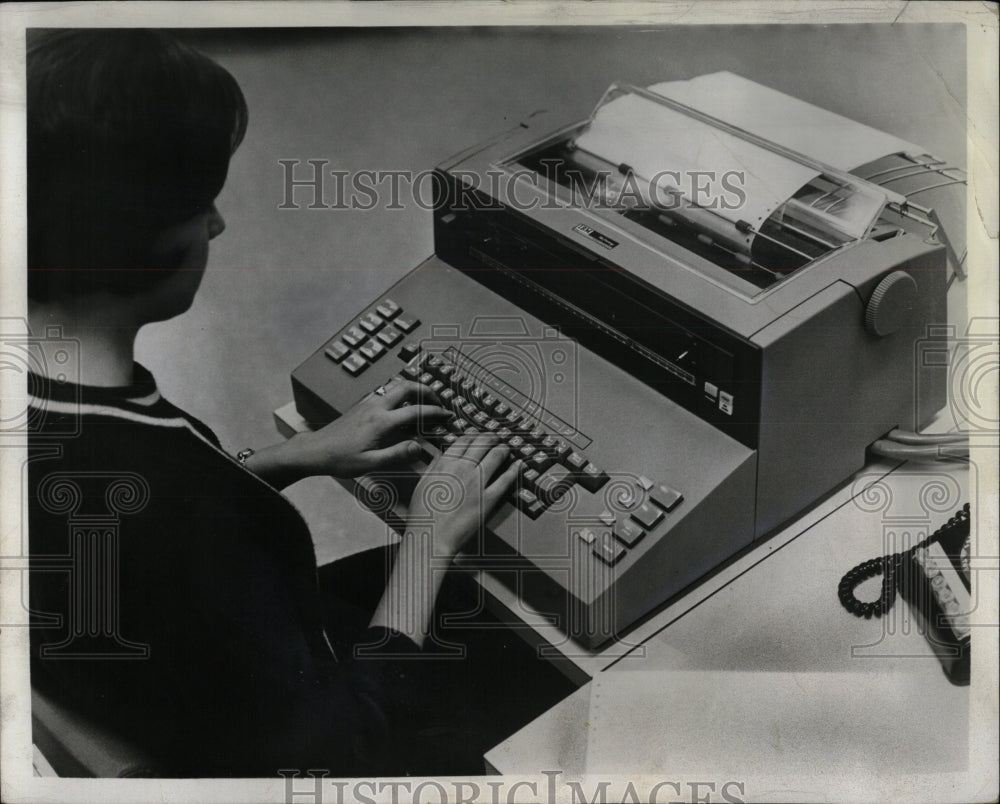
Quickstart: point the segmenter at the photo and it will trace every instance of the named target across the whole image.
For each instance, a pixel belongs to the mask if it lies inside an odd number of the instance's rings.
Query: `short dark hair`
[[[28,297],[41,301],[105,290],[124,295],[144,290],[162,278],[165,272],[141,269],[172,267],[153,264],[152,242],[165,227],[188,219],[212,204],[225,181],[230,158],[245,134],[248,113],[245,99],[234,77],[214,61],[162,31],[131,29],[29,30],[27,48]]]

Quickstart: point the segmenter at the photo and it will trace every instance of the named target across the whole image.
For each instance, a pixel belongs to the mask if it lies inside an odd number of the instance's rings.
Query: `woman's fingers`
[[[384,414],[390,428],[413,428],[424,420],[430,423],[437,424],[452,415],[449,411],[437,405],[423,404],[412,404],[407,406],[390,410]]]
[[[368,451],[367,456],[376,466],[385,466],[402,463],[417,458],[422,451],[416,442],[409,440],[405,440],[386,448]]]
[[[504,470],[493,482],[489,483],[484,490],[484,496],[487,508],[491,509],[495,507],[514,485],[524,465],[521,460],[517,460]]]
[[[439,405],[440,401],[435,393],[427,385],[395,377],[385,388],[385,393],[382,397],[385,406],[389,409],[397,408],[404,403],[415,403]]]
[[[509,448],[503,444],[496,444],[488,451],[481,462],[482,476],[484,479],[484,484],[488,482],[501,467],[509,454]]]
[[[478,463],[480,463],[495,444],[497,444],[497,436],[490,434],[476,434],[464,453],[465,457]]]

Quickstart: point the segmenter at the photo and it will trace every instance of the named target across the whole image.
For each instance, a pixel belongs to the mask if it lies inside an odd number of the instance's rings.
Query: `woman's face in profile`
[[[154,241],[155,267],[174,270],[174,274],[163,283],[162,289],[170,298],[169,310],[164,312],[163,318],[180,314],[188,309],[200,284],[208,260],[209,242],[224,231],[226,222],[213,204],[192,217],[164,229]]]

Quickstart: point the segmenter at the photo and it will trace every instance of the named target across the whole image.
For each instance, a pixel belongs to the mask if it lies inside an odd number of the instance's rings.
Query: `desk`
[[[511,591],[486,575],[480,580],[492,603],[508,614],[517,613],[530,628],[523,630],[582,688],[486,754],[487,768],[501,774],[530,774],[556,768],[567,774],[583,774],[593,760],[593,689],[613,674],[627,682],[626,674],[639,670],[678,673],[677,679],[690,679],[692,670],[719,679],[736,672],[807,674],[821,695],[842,696],[845,680],[856,677],[859,687],[890,672],[899,694],[885,705],[886,733],[873,735],[872,751],[878,751],[887,734],[912,735],[927,721],[935,723],[940,746],[932,755],[938,767],[918,766],[923,771],[959,772],[967,766],[969,688],[951,685],[906,605],[900,600],[886,619],[859,620],[840,608],[836,585],[847,570],[870,558],[900,550],[926,537],[977,491],[981,491],[975,465],[917,465],[878,461],[869,465],[776,534],[757,543],[706,580],[669,602],[615,643],[590,652],[526,609]],[[634,729],[616,739],[603,739],[601,760],[623,772],[634,768]],[[915,772],[907,757],[924,757],[919,748],[929,743],[920,735],[891,756],[898,766],[886,766],[886,773]],[[788,760],[788,748],[764,741],[756,755],[760,767],[771,768]],[[280,430],[287,436],[308,427],[290,404],[274,414]],[[662,756],[668,757],[670,741],[676,737],[664,723]],[[876,597],[878,579],[859,589],[861,596]],[[706,761],[712,760],[712,740],[703,746]],[[607,756],[608,746],[620,745],[619,757]]]

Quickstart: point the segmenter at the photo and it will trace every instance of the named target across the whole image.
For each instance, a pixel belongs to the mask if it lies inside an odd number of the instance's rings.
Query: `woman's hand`
[[[354,477],[370,472],[399,465],[420,455],[420,448],[412,438],[421,428],[425,430],[447,420],[452,413],[440,406],[438,398],[427,385],[397,378],[384,386],[384,395],[371,394],[330,424],[314,432],[300,434],[285,442],[260,450],[245,461],[248,469],[279,488],[312,475],[331,475],[342,478]]]
[[[454,556],[471,535],[479,531],[484,522],[514,484],[522,465],[519,460],[500,472],[509,454],[508,447],[489,434],[463,435],[430,464],[416,485],[409,504],[406,533],[421,531],[431,534],[435,555]]]
[[[431,463],[417,484],[410,501],[407,524],[386,589],[370,625],[387,628],[406,635],[421,647],[432,630],[433,607],[445,575],[436,559],[450,560],[473,534],[478,532],[488,516],[515,482],[521,467],[520,460],[501,471],[510,450],[498,442],[495,436],[478,434],[463,436]]]

